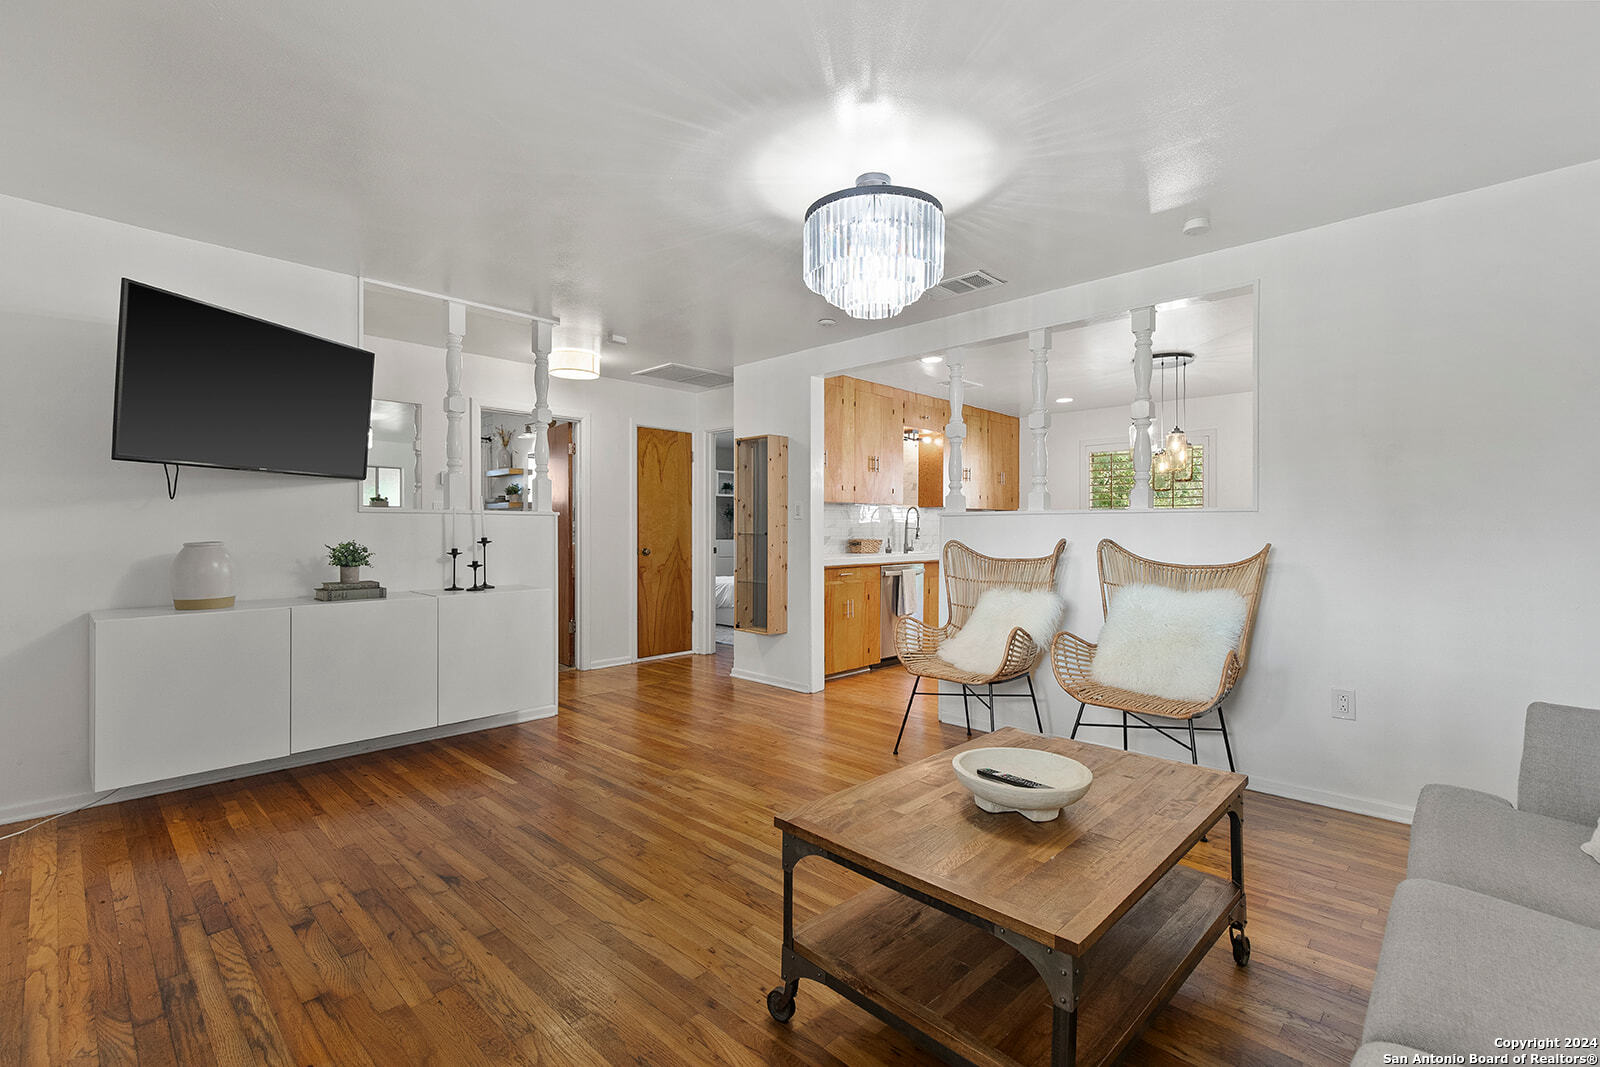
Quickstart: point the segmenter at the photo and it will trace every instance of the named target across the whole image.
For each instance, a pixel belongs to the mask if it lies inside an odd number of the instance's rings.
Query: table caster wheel
[[[768,992],[766,1002],[769,1013],[776,1022],[787,1023],[793,1018],[796,1008],[794,995],[781,986]]]
[[[1240,927],[1230,927],[1230,935],[1234,960],[1239,967],[1247,966],[1250,960],[1251,952],[1251,943]]]

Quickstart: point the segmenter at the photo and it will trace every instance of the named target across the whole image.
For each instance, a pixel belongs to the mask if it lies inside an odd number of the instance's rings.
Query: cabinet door
[[[389,599],[356,602],[295,605],[292,609],[291,750],[301,752],[432,727],[438,723],[438,609],[435,597],[399,594]]]
[[[825,502],[854,502],[858,500],[857,486],[858,456],[855,409],[856,393],[853,379],[846,377],[827,378],[824,383],[825,401]]]
[[[923,622],[930,627],[938,627],[939,611],[940,571],[938,562],[931,562],[924,565],[924,607]]]
[[[484,592],[437,592],[438,602],[438,719],[439,725],[516,712],[553,711],[556,705],[554,590],[509,586]]]
[[[877,567],[839,567],[825,570],[825,673],[830,674],[862,668],[878,662],[879,628],[877,586],[881,576]]]
[[[944,446],[930,437],[919,438],[918,447],[918,498],[915,504],[922,508],[935,508],[943,506],[947,477]]]
[[[1016,417],[994,413],[989,413],[989,458],[993,496],[992,508],[996,510],[1018,510],[1020,505],[1020,454],[1020,424]]]
[[[986,410],[968,406],[963,408],[963,420],[966,426],[966,436],[963,442],[964,493],[968,509],[973,510],[986,510],[992,507],[990,487],[988,414]]]
[[[99,791],[246,764],[290,754],[290,608],[184,612],[165,615],[94,620],[91,626],[93,787]]]
[[[858,389],[856,405],[856,434],[862,450],[861,484],[866,491],[858,495],[859,502],[877,504],[903,504],[903,407],[896,397]]]

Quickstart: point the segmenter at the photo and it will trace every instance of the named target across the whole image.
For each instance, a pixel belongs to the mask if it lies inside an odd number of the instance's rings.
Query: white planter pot
[[[174,561],[172,571],[172,592],[174,608],[178,610],[204,610],[233,607],[235,602],[234,581],[231,558],[224,544],[220,541],[186,542]]]

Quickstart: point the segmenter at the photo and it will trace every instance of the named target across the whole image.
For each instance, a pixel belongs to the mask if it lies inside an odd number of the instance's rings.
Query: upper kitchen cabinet
[[[948,400],[848,377],[836,377],[825,380],[825,501],[831,502],[877,504],[916,504],[923,507],[942,506],[944,491],[944,432],[950,416]],[[969,509],[1014,510],[1018,507],[1017,479],[1019,435],[1016,417],[970,407],[962,409],[968,432],[962,455]],[[915,499],[908,498],[908,456],[916,457]],[[925,435],[912,450],[905,441],[907,429]]]

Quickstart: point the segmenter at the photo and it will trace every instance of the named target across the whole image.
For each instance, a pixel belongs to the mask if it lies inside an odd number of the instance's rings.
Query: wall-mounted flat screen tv
[[[113,439],[113,459],[358,479],[366,477],[374,356],[370,352],[223,309],[124,278],[122,284]]]

